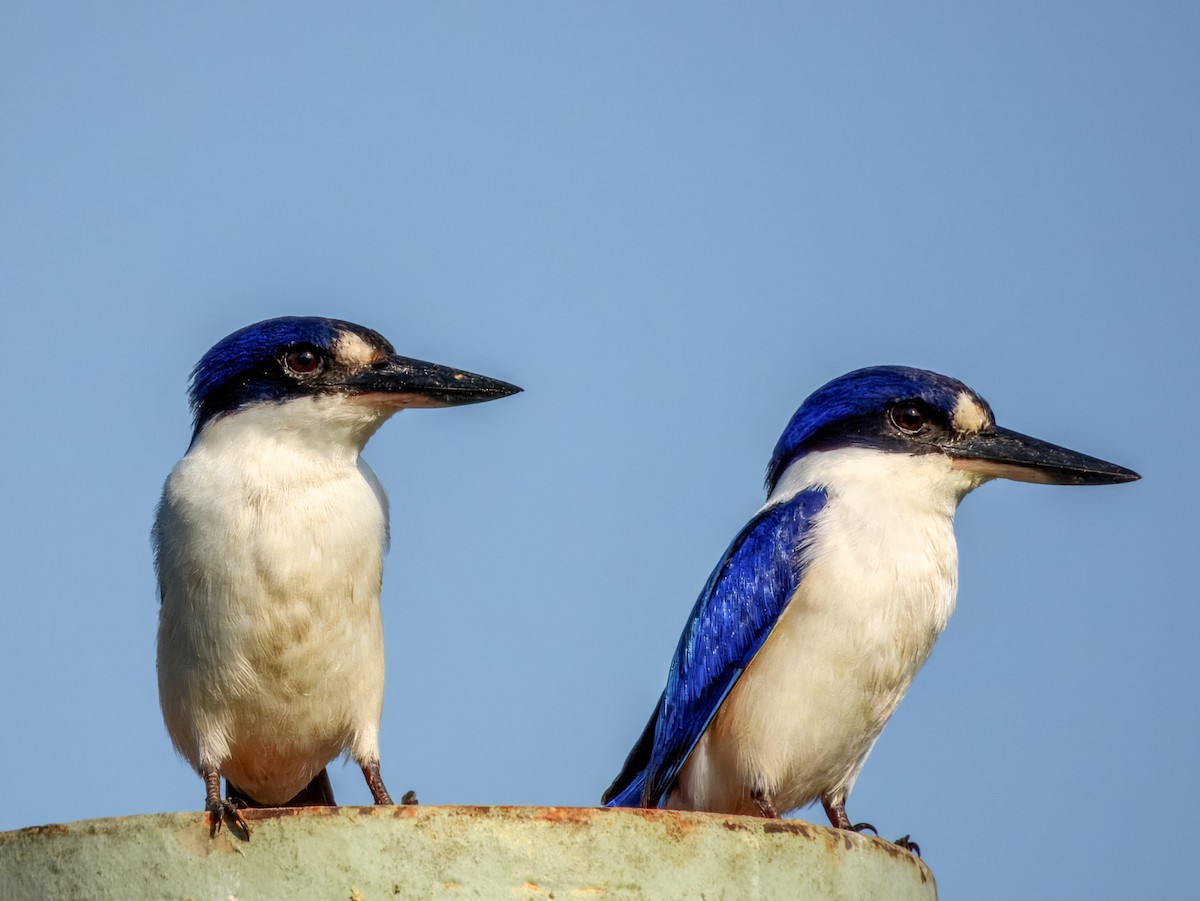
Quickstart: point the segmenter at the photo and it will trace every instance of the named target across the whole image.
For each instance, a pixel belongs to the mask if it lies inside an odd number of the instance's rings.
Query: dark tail
[[[620,773],[602,796],[601,803],[608,807],[644,807],[643,793],[654,742],[655,732],[662,705],[661,697],[642,734],[628,756]]]
[[[645,782],[645,773],[638,773],[632,781],[619,790],[615,790],[615,785],[606,792],[602,799],[602,803],[607,807],[644,807],[642,799]]]
[[[330,781],[326,769],[323,768],[304,789],[286,803],[278,806],[285,807],[336,806]],[[261,808],[267,806],[254,799],[231,782],[226,780],[226,795],[228,800],[237,801],[242,807],[253,808]]]

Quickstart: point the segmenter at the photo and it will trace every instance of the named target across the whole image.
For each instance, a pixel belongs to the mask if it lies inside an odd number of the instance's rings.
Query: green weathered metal
[[[883,840],[792,821],[667,811],[566,808],[413,806],[320,808],[245,811],[252,833],[246,842],[224,831],[211,838],[204,813],[159,814],[36,827],[0,834],[0,899],[54,898],[121,899],[344,899],[348,900],[466,898],[545,899],[592,898],[633,899],[785,899],[833,901],[934,901],[937,891],[932,873],[917,857]]]

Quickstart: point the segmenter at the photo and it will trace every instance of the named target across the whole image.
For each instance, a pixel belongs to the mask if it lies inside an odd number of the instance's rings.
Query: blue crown
[[[894,365],[866,367],[835,378],[810,395],[797,410],[780,437],[767,470],[766,485],[770,493],[788,465],[809,450],[814,439],[829,433],[830,429],[853,418],[884,411],[891,404],[904,400],[920,400],[950,416],[964,391],[990,412],[986,403],[959,380],[930,371]]]

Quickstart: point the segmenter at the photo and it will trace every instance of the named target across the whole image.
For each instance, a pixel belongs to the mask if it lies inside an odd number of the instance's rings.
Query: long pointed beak
[[[1140,479],[1140,474],[1121,466],[997,426],[992,432],[975,434],[944,445],[943,449],[953,459],[955,467],[979,473],[991,478],[1003,478],[1036,483],[1070,485],[1091,485],[1121,483]]]
[[[366,401],[399,407],[440,407],[470,404],[503,398],[523,390],[517,386],[481,375],[437,364],[390,354],[385,360],[347,379],[345,386],[356,396]]]

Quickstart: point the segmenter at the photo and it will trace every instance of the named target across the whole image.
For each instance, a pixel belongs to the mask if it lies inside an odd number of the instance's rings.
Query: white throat
[[[984,476],[952,467],[951,459],[940,453],[912,455],[861,447],[846,447],[825,451],[813,451],[797,459],[787,467],[768,498],[765,507],[789,499],[801,491],[815,489],[825,490],[832,500],[839,497],[858,498],[880,509],[920,509],[931,513],[938,512],[952,518],[956,507],[965,495],[988,479]]]
[[[276,403],[264,402],[218,417],[206,424],[193,442],[192,451],[203,446],[211,452],[228,453],[236,446],[250,444],[259,452],[264,448],[273,447],[313,458],[326,457],[353,464],[369,439],[397,409],[368,403],[343,395],[334,394],[298,398]]]

